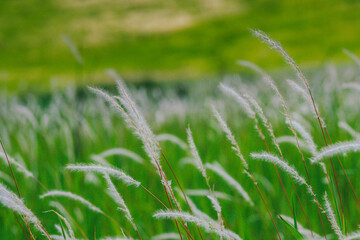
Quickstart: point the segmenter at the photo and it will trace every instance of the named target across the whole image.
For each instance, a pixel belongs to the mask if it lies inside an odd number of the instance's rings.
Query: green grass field
[[[359,97],[360,49],[360,4],[356,1],[276,1],[268,0],[248,1],[226,0],[196,1],[124,0],[48,1],[30,0],[8,1],[0,1],[0,175],[0,236],[2,240],[25,239],[69,240],[82,239],[106,240],[119,239],[245,239],[290,239],[345,240],[360,239],[360,201],[359,153],[360,149]],[[284,47],[304,71],[311,93],[296,66],[286,64],[277,45],[268,46],[252,35],[250,28],[263,30]],[[126,87],[114,83],[114,72],[107,69],[113,69],[125,79]],[[92,164],[97,165],[86,172],[70,171],[70,168],[88,168]],[[117,191],[109,191],[108,174]],[[92,90],[86,86],[100,86],[105,89]],[[238,60],[252,61],[261,68],[244,61],[239,65]],[[185,201],[180,186],[188,197]]]
[[[255,28],[265,31],[282,43],[299,64],[309,68],[315,68],[327,61],[340,62],[349,61],[342,52],[343,47],[359,54],[360,18],[357,13],[360,9],[360,4],[355,1],[303,1],[299,2],[285,1],[214,1],[207,4],[200,1],[171,1],[166,3],[154,0],[144,2],[110,1],[92,1],[81,3],[69,1],[50,1],[44,2],[32,1],[1,1],[0,6],[0,76],[1,84],[10,91],[24,91],[28,89],[35,91],[46,90],[58,86],[63,87],[74,82],[84,85],[91,83],[109,81],[103,73],[105,68],[114,68],[126,79],[134,81],[187,81],[220,76],[225,73],[240,71],[235,61],[242,59],[253,61],[265,68],[283,67],[281,59],[270,53],[268,49],[253,39],[247,28]],[[80,50],[84,60],[84,66],[78,66],[67,46],[62,39],[63,34],[68,36]]]
[[[101,99],[96,97],[87,90],[78,92],[71,88],[64,92],[40,97],[31,96],[19,98],[2,99],[0,119],[2,127],[0,133],[9,155],[32,172],[34,176],[26,177],[24,171],[13,165],[22,196],[27,205],[39,218],[49,233],[59,235],[54,226],[60,222],[54,213],[44,212],[53,208],[68,219],[77,237],[93,239],[96,231],[96,239],[107,236],[121,236],[120,225],[135,238],[136,234],[121,211],[116,211],[116,205],[106,193],[106,184],[100,174],[87,174],[72,172],[65,169],[66,164],[93,163],[96,155],[112,148],[123,148],[136,152],[145,162],[141,164],[123,156],[106,157],[106,164],[119,168],[142,183],[162,201],[166,203],[166,196],[155,169],[144,150],[141,142],[124,123],[120,116]],[[199,82],[182,88],[180,96],[178,87],[136,89],[131,86],[131,92],[156,135],[167,133],[175,135],[186,142],[186,129],[189,123],[193,132],[194,140],[204,164],[218,161],[228,173],[240,183],[254,202],[254,206],[249,205],[240,194],[218,175],[208,170],[211,186],[217,191],[228,194],[229,199],[219,199],[227,226],[244,239],[276,239],[276,232],[252,181],[243,173],[244,168],[209,109],[210,101],[214,104],[228,122],[255,177],[283,239],[297,239],[276,215],[281,214],[292,216],[272,165],[251,159],[250,154],[266,150],[265,146],[255,129],[253,121],[248,118],[238,103],[219,91],[216,84]],[[346,121],[355,129],[359,129],[359,109],[353,107],[359,98],[356,90],[342,89],[343,82],[351,82],[359,71],[356,67],[348,67],[334,72],[335,68],[325,68],[308,75],[321,113],[327,123],[327,127],[334,142],[356,139],[356,133],[338,127],[339,121]],[[153,219],[152,215],[163,207],[140,187],[128,186],[114,178],[115,185],[127,204],[143,239],[148,239],[158,234],[178,231],[173,221]],[[285,124],[280,103],[260,78],[244,78],[240,86],[239,79],[227,80],[229,84],[252,95],[256,91],[262,106],[273,125],[276,136],[292,136],[291,132]],[[192,159],[190,151],[170,142],[159,142],[184,190],[207,189],[204,179],[194,166],[183,164],[187,157]],[[310,132],[319,148],[324,146],[320,131],[309,104],[281,81],[277,81],[295,120],[299,121]],[[334,161],[344,208],[345,234],[356,231],[360,223],[358,206],[339,164]],[[314,190],[322,204],[324,191],[328,192],[334,210],[336,202],[321,167],[310,163],[309,145],[302,146]],[[324,236],[313,199],[304,186],[296,184],[296,188],[313,232]],[[50,190],[61,190],[80,195],[104,211],[110,218],[94,212],[73,200],[60,197],[39,199],[40,195]],[[3,208],[0,214],[2,239],[24,238],[10,211]],[[339,156],[357,193],[360,187],[357,171],[360,166],[357,152]],[[300,155],[295,145],[281,142],[280,146],[286,159],[305,177],[305,172]],[[287,175],[279,170],[292,205],[296,212],[297,223],[307,228],[306,222]],[[216,214],[206,196],[189,196],[199,209],[216,220]],[[15,191],[6,162],[1,167],[2,182]],[[338,239],[323,213],[324,228],[328,239]],[[172,180],[172,187],[177,190],[177,185],[163,158],[161,162],[168,178]],[[175,192],[184,212],[188,211],[180,193]],[[265,134],[272,153],[276,154],[276,149],[271,142],[271,136]],[[200,239],[194,225],[190,224],[190,230],[195,239]],[[201,231],[205,239],[218,239],[215,235]],[[329,159],[325,159],[327,170],[331,173]],[[113,85],[109,90],[116,95]]]

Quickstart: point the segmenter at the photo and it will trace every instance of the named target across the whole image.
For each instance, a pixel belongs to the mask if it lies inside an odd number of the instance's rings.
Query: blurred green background
[[[253,61],[265,68],[274,69],[284,67],[282,60],[251,36],[247,28],[254,28],[263,30],[281,43],[302,67],[310,68],[317,67],[325,61],[333,61],[339,63],[350,60],[342,52],[343,47],[355,53],[360,53],[359,43],[360,37],[360,2],[353,0],[342,1],[330,0],[275,1],[271,0],[242,1],[236,0],[196,0],[190,1],[128,0],[87,0],[81,1],[67,0],[61,1],[19,0],[15,1],[3,0],[0,4],[0,83],[2,91],[16,92],[29,90],[46,91],[50,88],[63,87],[73,83],[84,85],[109,81],[102,71],[107,68],[114,68],[125,78],[132,81],[189,81],[207,78],[216,78],[224,74],[239,71],[236,60],[243,59]],[[79,49],[84,61],[84,65],[78,64],[62,37],[67,36]]]

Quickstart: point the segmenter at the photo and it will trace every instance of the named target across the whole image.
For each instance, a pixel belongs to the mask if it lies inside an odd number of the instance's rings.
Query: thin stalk
[[[258,186],[256,181],[251,173],[248,170],[249,175],[251,178],[262,200],[263,204],[264,204],[269,215],[274,226],[277,233],[279,239],[281,240],[281,237],[279,233],[274,220],[267,205],[265,200]]]
[[[27,240],[29,240],[29,238],[26,233],[26,232],[18,218],[16,214],[14,214],[16,213],[12,211],[15,218],[22,231],[25,236]]]
[[[359,199],[356,194],[353,186],[350,181],[350,179],[349,179],[343,166],[342,163],[339,158],[338,154],[336,154],[337,159],[345,175],[350,186],[357,201],[360,207],[360,203]],[[328,138],[330,142],[330,144],[333,144],[328,131],[326,127],[326,125],[324,128],[327,134]]]
[[[291,211],[292,213],[293,211],[293,210],[290,203],[287,193],[282,180],[279,173],[277,168],[275,164],[273,163],[274,168],[276,172],[278,179],[280,183],[285,196],[289,207]],[[262,139],[265,145],[268,152],[270,153],[270,150],[264,136],[263,135]],[[257,128],[259,129],[260,133],[261,131],[258,125],[257,126]]]
[[[17,191],[19,198],[22,198],[21,195],[18,184],[16,180],[14,172],[9,159],[6,151],[2,141],[0,137],[0,144],[2,149],[4,153],[9,167],[12,175],[13,180],[16,186]],[[24,221],[29,232],[31,238],[32,237],[33,239],[33,235],[30,229],[30,227],[26,219],[24,219]],[[49,235],[45,229],[43,229],[45,234],[48,239],[51,239]]]
[[[171,171],[181,191],[188,207],[191,214],[193,214],[193,212],[188,202],[188,200],[186,194],[185,194],[181,185],[174,171],[164,153],[159,144],[158,146],[162,155]],[[198,226],[196,224],[196,227],[201,239],[203,240],[203,238],[200,230]]]
[[[307,217],[300,199],[296,190],[296,188],[290,175],[288,173],[288,176],[291,182],[295,193],[299,202],[302,212],[303,213],[312,236],[314,236],[311,228]],[[265,139],[265,138],[263,139],[266,146],[268,152],[270,153],[270,150]],[[273,162],[273,164],[278,174],[278,171],[276,166]],[[294,216],[294,213],[295,209],[292,209],[290,206],[290,208],[293,213]],[[281,151],[280,152],[280,153],[282,157],[283,161],[284,159],[284,158]],[[276,137],[274,140],[276,141]]]
[[[168,210],[169,208],[157,197],[148,189],[144,186],[142,185],[139,186],[142,188],[155,199],[166,209]],[[181,221],[180,223],[184,229],[186,231],[187,231],[185,227]]]

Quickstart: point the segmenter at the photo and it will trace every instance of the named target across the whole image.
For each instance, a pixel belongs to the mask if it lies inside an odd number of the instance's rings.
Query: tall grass
[[[6,211],[0,212],[1,221],[0,232],[7,232],[4,238],[51,239],[194,239],[359,239],[359,178],[357,173],[360,166],[357,153],[360,148],[357,118],[359,114],[357,87],[350,88],[359,69],[351,66],[344,70],[343,89],[332,86],[326,80],[329,73],[336,83],[338,74],[321,69],[307,77],[280,45],[262,32],[254,31],[255,35],[279,52],[290,65],[304,86],[291,80],[280,82],[253,63],[239,61],[240,65],[254,70],[261,77],[254,76],[252,81],[243,81],[238,77],[227,77],[220,86],[221,93],[215,84],[189,89],[184,97],[170,91],[159,94],[158,90],[148,91],[128,89],[123,80],[112,70],[106,71],[115,79],[118,91],[91,88],[81,102],[72,88],[65,93],[57,93],[42,101],[30,96],[23,99],[15,97],[1,99],[0,134],[3,145],[0,155],[5,164],[1,167],[0,202],[14,213],[15,220]],[[255,160],[270,162],[274,167],[269,169],[267,165]],[[331,143],[330,132],[339,142]]]

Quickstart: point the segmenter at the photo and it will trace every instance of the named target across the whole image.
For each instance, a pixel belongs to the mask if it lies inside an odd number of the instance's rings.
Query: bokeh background
[[[52,88],[63,87],[73,83],[83,85],[108,82],[108,78],[103,73],[104,69],[115,68],[126,80],[139,82],[154,81],[158,82],[181,81],[192,81],[202,79],[215,79],[225,74],[239,71],[239,66],[235,63],[239,59],[246,59],[268,69],[284,68],[282,60],[249,34],[248,28],[260,29],[268,33],[275,39],[281,42],[298,63],[307,68],[317,67],[325,62],[343,63],[350,60],[341,50],[345,48],[355,53],[360,53],[359,43],[360,39],[360,2],[355,0],[336,1],[336,0],[303,1],[243,0],[187,0],[183,1],[141,0],[130,1],[124,0],[86,0],[82,1],[64,0],[43,1],[37,0],[25,0],[11,1],[5,0],[0,2],[0,77],[1,91],[17,92],[30,90],[35,91],[46,91]],[[63,38],[69,39],[77,48],[84,62],[79,65]]]

